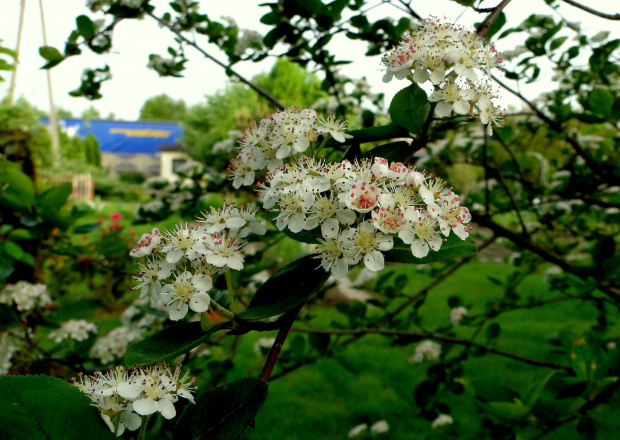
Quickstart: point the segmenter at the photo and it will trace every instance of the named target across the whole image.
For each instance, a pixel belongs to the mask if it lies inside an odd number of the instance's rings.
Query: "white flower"
[[[343,133],[347,128],[347,122],[345,121],[341,122],[337,119],[332,116],[328,116],[328,117],[324,119],[321,117],[319,117],[319,121],[322,126],[317,127],[317,131],[320,133],[328,133],[337,141],[343,143],[348,139],[353,138],[353,136],[345,133]]]
[[[21,348],[21,344],[18,339],[14,338],[12,333],[9,331],[4,331],[0,333],[0,375],[6,375],[10,370],[12,366],[11,360],[14,354]]]
[[[147,233],[143,234],[141,238],[138,243],[138,245],[134,247],[130,253],[130,256],[135,257],[143,257],[151,254],[158,249],[161,243],[162,237],[158,229],[155,228]]]
[[[458,326],[463,317],[468,314],[468,309],[462,306],[461,306],[451,309],[450,314],[450,321],[453,326]]]
[[[204,233],[186,224],[182,226],[177,225],[176,229],[172,231],[167,231],[165,238],[165,243],[161,252],[166,254],[166,261],[169,263],[176,263],[180,261],[182,257],[189,259],[196,259],[205,254],[206,250],[204,246]]]
[[[71,319],[61,324],[60,328],[51,332],[48,336],[49,339],[53,339],[57,344],[67,339],[71,339],[77,341],[81,341],[85,340],[89,337],[89,333],[97,333],[98,331],[97,326],[84,320],[79,320]]]
[[[406,224],[398,233],[399,237],[406,244],[410,244],[412,254],[418,258],[423,258],[427,256],[430,248],[437,252],[440,249],[442,241],[436,230],[438,225],[437,220],[430,215],[416,207],[410,207],[405,211],[404,216]]]
[[[146,263],[139,263],[138,266],[140,271],[139,274],[133,277],[135,280],[141,282],[132,289],[134,290],[141,289],[140,293],[140,297],[144,297],[150,289],[153,295],[160,293],[162,286],[161,281],[167,279],[173,272],[175,265],[165,261],[161,261],[154,259],[146,260]]]
[[[381,434],[389,431],[389,425],[386,420],[381,420],[371,425],[370,429],[371,433],[376,434]]]
[[[421,363],[425,361],[425,360],[431,362],[438,360],[441,354],[441,345],[433,341],[429,340],[425,340],[416,346],[414,354],[409,360],[410,363]]]
[[[212,281],[209,276],[202,274],[193,274],[186,271],[177,276],[173,284],[168,284],[161,289],[160,298],[165,305],[171,320],[179,320],[186,316],[188,309],[198,312],[203,312],[209,309],[210,301],[210,297],[206,292],[210,290],[212,286]]]
[[[358,436],[364,432],[368,429],[368,425],[364,423],[359,425],[358,425],[353,428],[349,431],[348,436],[349,438],[353,438]]]
[[[321,230],[323,239],[318,239],[319,244],[316,248],[317,256],[321,261],[321,265],[325,271],[331,271],[332,276],[336,279],[340,279],[347,275],[348,271],[348,264],[346,256],[347,251],[344,246],[343,238],[339,234],[340,231],[338,221],[334,219],[327,219],[321,226]]]
[[[393,248],[393,237],[376,230],[371,221],[364,221],[356,228],[352,228],[347,230],[342,233],[347,260],[348,264],[356,264],[363,255],[364,264],[366,268],[372,271],[381,271],[384,267],[384,255],[379,251],[387,251]]]
[[[47,292],[47,287],[43,284],[33,284],[26,281],[18,281],[18,283],[6,285],[0,292],[0,304],[10,305],[15,304],[17,310],[21,312],[29,312],[37,309],[41,309],[53,302]]]
[[[452,230],[461,240],[465,240],[469,235],[469,227],[465,225],[472,218],[467,207],[460,207],[460,197],[450,191],[447,195],[436,201],[436,205],[429,207],[436,216],[441,232],[447,237]]]
[[[275,342],[275,338],[259,338],[254,344],[253,349],[256,354],[261,356],[267,353],[272,347]]]
[[[136,329],[123,326],[115,329],[108,333],[107,335],[99,337],[95,342],[90,351],[90,355],[91,357],[100,359],[102,364],[108,364],[123,357],[128,344],[141,339],[142,335],[140,331]]]
[[[207,249],[206,256],[206,262],[216,267],[221,268],[227,267],[231,269],[238,270],[243,269],[244,259],[242,255],[242,251],[244,244],[237,237],[233,237],[224,231],[220,234],[213,234],[205,237],[205,244]]]
[[[373,184],[363,181],[357,181],[352,183],[350,189],[343,198],[347,207],[361,213],[365,213],[371,211],[378,203],[381,190]]]
[[[448,425],[453,423],[453,419],[450,415],[444,414],[439,414],[439,416],[432,422],[431,427],[431,428],[435,429],[442,426]]]

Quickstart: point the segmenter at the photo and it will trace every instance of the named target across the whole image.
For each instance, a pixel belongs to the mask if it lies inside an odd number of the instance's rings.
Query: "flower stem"
[[[313,150],[313,155],[316,154],[318,154],[326,144],[329,139],[332,136],[326,135],[324,139],[317,149],[315,153]]]
[[[230,274],[230,270],[229,270],[225,272],[225,276],[230,302],[230,311],[234,314],[232,315],[236,314],[236,309],[234,301],[235,297],[234,292],[231,275]]]
[[[141,424],[138,437],[138,440],[145,440],[146,433],[146,429],[148,422],[152,415],[151,413],[151,415],[143,416],[141,420]]]
[[[221,313],[225,316],[230,319],[233,319],[235,315],[230,311],[227,309],[223,307],[218,303],[212,299],[211,300],[210,304],[217,312]]]
[[[288,314],[281,318],[282,324],[279,330],[274,343],[268,355],[263,368],[259,376],[261,380],[268,382],[270,378],[282,348],[284,342],[294,322],[297,315],[303,306],[303,304],[298,307],[288,313]]]

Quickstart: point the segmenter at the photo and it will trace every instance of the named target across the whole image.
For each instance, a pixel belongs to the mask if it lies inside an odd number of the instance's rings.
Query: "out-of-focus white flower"
[[[142,334],[138,329],[122,326],[113,330],[104,336],[99,337],[95,342],[90,351],[91,357],[100,359],[101,363],[105,365],[123,357],[128,344],[131,342],[137,341],[142,338]]]
[[[448,425],[453,423],[453,418],[449,415],[445,414],[441,414],[431,423],[431,428],[435,429],[442,426]]]
[[[143,257],[151,254],[158,249],[162,241],[162,237],[158,229],[155,228],[147,233],[143,234],[137,245],[132,250],[130,253],[130,256],[135,257]]]
[[[275,338],[260,338],[255,342],[253,347],[256,354],[259,355],[263,355],[267,353],[272,347],[275,342]]]
[[[61,324],[60,328],[51,332],[48,336],[49,339],[53,339],[55,343],[59,343],[67,339],[78,341],[83,341],[88,339],[90,333],[97,333],[98,329],[96,325],[85,320],[79,320],[71,319]]]
[[[0,375],[7,375],[12,366],[12,362],[11,361],[14,354],[20,349],[22,344],[20,340],[14,337],[11,331],[4,331],[0,333]]]
[[[370,429],[371,433],[376,434],[380,434],[388,432],[390,428],[389,425],[386,420],[381,420],[371,425]]]
[[[19,281],[16,283],[5,286],[0,293],[0,304],[15,305],[16,309],[21,312],[30,312],[37,309],[41,309],[53,302],[47,292],[47,287],[42,284],[33,284],[26,281]]]
[[[468,309],[462,306],[459,306],[454,308],[450,310],[450,321],[453,326],[458,326],[463,317],[468,314]]]
[[[349,431],[348,436],[350,438],[354,438],[360,435],[366,431],[367,431],[368,427],[369,426],[365,423],[358,425],[353,428]]]
[[[409,360],[410,363],[421,363],[425,361],[432,362],[438,360],[441,354],[441,346],[440,344],[430,340],[425,340],[416,346],[414,354]]]

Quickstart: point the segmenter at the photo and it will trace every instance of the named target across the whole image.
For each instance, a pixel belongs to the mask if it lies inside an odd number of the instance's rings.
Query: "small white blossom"
[[[368,425],[364,423],[359,425],[358,425],[353,428],[349,431],[348,436],[349,438],[353,438],[357,437],[363,433],[368,429]]]
[[[432,362],[438,360],[441,354],[441,345],[433,341],[429,340],[425,340],[416,346],[414,354],[409,360],[410,363],[421,363],[427,361]]]
[[[83,341],[88,339],[90,333],[96,334],[98,331],[98,327],[88,321],[71,319],[61,324],[60,328],[51,332],[48,336],[49,339],[53,339],[55,343],[60,343],[63,341],[68,339],[78,341]]]
[[[170,319],[175,321],[183,318],[187,314],[189,309],[196,312],[203,312],[209,309],[210,301],[210,297],[206,292],[210,290],[212,286],[212,281],[209,276],[201,274],[193,274],[186,271],[177,276],[173,284],[168,284],[163,287],[159,296],[169,313]]]
[[[388,432],[390,427],[386,420],[381,420],[371,425],[370,429],[371,433],[376,434],[380,434]]]
[[[468,314],[468,309],[462,306],[461,306],[451,309],[450,314],[450,321],[453,326],[458,326],[463,317]]]
[[[448,425],[453,423],[453,418],[449,415],[445,414],[441,414],[431,423],[431,428],[435,429],[442,426]]]

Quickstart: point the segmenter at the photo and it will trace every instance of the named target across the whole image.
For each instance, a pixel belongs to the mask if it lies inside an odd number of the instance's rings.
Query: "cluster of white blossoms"
[[[431,428],[435,429],[439,427],[449,425],[455,422],[454,421],[453,419],[450,415],[446,414],[439,414],[437,418],[432,422],[431,427]]]
[[[78,379],[73,378],[73,385],[88,396],[91,400],[93,405],[98,408],[101,416],[112,432],[119,436],[126,430],[136,430],[141,426],[142,416],[148,416],[157,412],[167,419],[173,419],[176,415],[174,404],[181,396],[194,404],[195,378],[190,377],[188,371],[181,377],[181,363],[172,371],[166,363],[145,367],[137,367],[132,370],[125,370],[121,366],[103,373],[97,372],[91,376],[86,376],[80,373]]]
[[[441,355],[442,348],[440,344],[430,340],[425,340],[416,346],[413,356],[409,360],[410,363],[422,363],[425,361],[433,362],[439,359]]]
[[[382,420],[375,423],[369,427],[368,424],[364,423],[356,426],[349,431],[348,436],[350,438],[354,438],[362,436],[362,435],[367,436],[369,430],[372,437],[388,432],[390,428],[386,420]]]
[[[499,69],[502,62],[501,54],[473,31],[442,21],[435,17],[420,21],[419,26],[404,36],[398,45],[382,57],[381,62],[387,70],[382,80],[387,83],[393,79],[407,79],[420,84],[430,81],[435,89],[429,97],[430,102],[436,102],[435,113],[437,117],[447,117],[454,113],[460,115],[474,115],[476,110],[481,122],[487,126],[487,132],[492,135],[492,123],[498,126],[502,116],[502,109],[494,103],[494,97],[490,84],[490,76],[493,69]]]
[[[404,244],[409,245],[413,257],[424,258],[431,250],[438,251],[451,231],[464,241],[469,235],[471,215],[466,207],[460,206],[460,198],[439,178],[400,163],[390,163],[384,158],[375,158],[373,162],[369,160],[353,163],[346,161],[328,164],[310,159],[303,159],[268,173],[260,191],[264,207],[276,212],[275,225],[280,230],[288,229],[294,233],[316,229],[318,244],[316,250],[322,267],[337,279],[347,276],[349,267],[363,261],[366,268],[374,272],[382,270],[386,261],[383,252],[393,249],[396,235]]]
[[[140,283],[133,289],[141,289],[141,298],[150,291],[154,299],[162,303],[171,320],[179,320],[185,317],[190,309],[195,312],[206,312],[211,304],[211,298],[207,292],[211,290],[214,277],[230,270],[242,270],[244,266],[243,248],[247,244],[243,239],[250,233],[262,235],[266,232],[266,228],[256,217],[256,209],[249,207],[239,207],[235,205],[226,205],[218,209],[213,208],[203,213],[197,220],[196,224],[180,224],[174,229],[161,233],[158,229],[154,229],[143,235],[130,255],[134,257],[148,257],[144,263],[139,264],[140,272],[134,278]]]
[[[453,326],[458,326],[465,315],[466,316],[468,313],[468,309],[462,306],[459,306],[454,308],[450,310],[450,321]]]
[[[42,309],[51,304],[52,300],[47,292],[47,287],[42,284],[33,284],[26,281],[19,281],[16,283],[5,286],[0,293],[0,304],[5,304],[10,306],[15,305],[16,309],[21,312],[29,312]]]
[[[267,116],[258,123],[247,129],[239,140],[240,145],[237,151],[237,157],[231,160],[228,168],[231,173],[234,188],[253,185],[257,178],[257,173],[266,170],[272,170],[283,165],[285,159],[304,153],[314,143],[318,140],[320,134],[329,133],[336,141],[343,142],[352,136],[343,133],[347,126],[346,121],[342,122],[330,116],[326,118],[319,117],[314,109],[305,109],[289,108]]]
[[[79,320],[71,319],[61,324],[59,328],[51,332],[48,336],[49,339],[53,339],[55,343],[60,343],[66,340],[84,341],[84,340],[88,339],[90,333],[96,334],[99,331],[96,325],[85,320]]]

